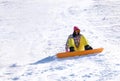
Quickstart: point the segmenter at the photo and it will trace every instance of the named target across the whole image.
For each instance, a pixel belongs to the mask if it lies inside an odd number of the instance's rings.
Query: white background
[[[0,0],[0,81],[119,81],[120,79],[120,22],[120,0]],[[94,48],[104,47],[104,51],[100,54],[84,56],[67,58],[61,59],[56,58],[55,55],[60,52],[65,52],[65,45],[67,38],[69,34],[73,33],[73,26],[77,26],[80,28],[81,32],[88,40],[91,46]]]

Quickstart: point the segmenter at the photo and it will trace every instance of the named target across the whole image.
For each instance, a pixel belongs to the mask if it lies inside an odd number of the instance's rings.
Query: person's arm
[[[69,52],[69,39],[72,38],[72,35],[69,35],[66,42],[65,47],[66,52]]]
[[[69,49],[68,42],[69,38],[68,36],[65,46],[66,53],[67,51],[68,53]]]
[[[82,35],[84,39],[84,43],[85,47],[84,45],[85,50],[89,50],[93,49],[89,44],[86,38]]]

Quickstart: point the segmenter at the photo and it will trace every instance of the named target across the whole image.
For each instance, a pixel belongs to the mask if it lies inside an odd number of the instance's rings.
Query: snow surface
[[[0,0],[0,81],[120,81],[120,25],[120,0]],[[89,41],[90,45],[94,48],[104,47],[104,51],[100,54],[84,56],[59,59],[54,56],[58,53],[65,51],[65,43],[69,34],[73,32],[73,25],[79,26],[81,33],[85,35],[85,36]]]

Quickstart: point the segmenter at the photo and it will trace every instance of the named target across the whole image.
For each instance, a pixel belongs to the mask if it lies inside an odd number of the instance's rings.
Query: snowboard
[[[65,52],[57,53],[56,56],[58,58],[63,58],[70,57],[79,56],[91,54],[98,54],[102,52],[104,48],[95,48],[97,49],[87,50],[81,51],[69,52]]]

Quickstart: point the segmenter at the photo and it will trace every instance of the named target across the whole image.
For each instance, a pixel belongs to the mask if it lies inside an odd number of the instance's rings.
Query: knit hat
[[[80,32],[80,29],[76,26],[74,26],[74,31],[79,30]]]

